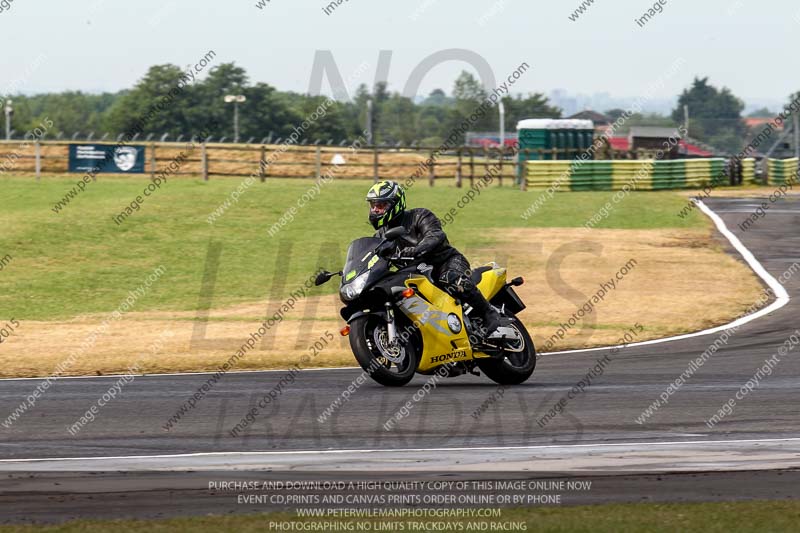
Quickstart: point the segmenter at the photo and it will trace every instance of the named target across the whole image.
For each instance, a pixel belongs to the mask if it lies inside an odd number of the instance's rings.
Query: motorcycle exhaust
[[[506,326],[501,326],[487,338],[486,341],[493,341],[514,342],[519,343],[519,347],[513,347],[493,345],[507,352],[517,353],[525,350],[525,344],[519,332],[514,328]]]

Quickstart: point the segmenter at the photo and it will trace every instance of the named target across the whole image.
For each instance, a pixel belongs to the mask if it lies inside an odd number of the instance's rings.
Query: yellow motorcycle
[[[403,227],[397,227],[386,232],[384,238],[368,237],[357,239],[350,244],[343,271],[333,273],[324,270],[314,281],[319,286],[337,275],[342,276],[339,293],[344,306],[340,313],[347,324],[340,333],[349,336],[351,348],[360,366],[377,382],[386,386],[403,386],[411,380],[415,373],[426,374],[438,373],[450,377],[471,373],[479,376],[478,369],[495,382],[506,385],[518,384],[527,380],[535,370],[536,352],[531,337],[517,316],[526,307],[512,287],[522,285],[523,279],[518,277],[506,283],[506,270],[493,263],[474,269],[471,275],[479,290],[501,315],[501,326],[486,338],[483,333],[481,316],[471,316],[472,309],[456,300],[433,283],[432,276],[433,267],[406,257],[381,257],[380,250],[407,233]]]

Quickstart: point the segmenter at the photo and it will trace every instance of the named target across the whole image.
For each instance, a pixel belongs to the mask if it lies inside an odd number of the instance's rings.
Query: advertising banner
[[[139,145],[126,145],[122,146],[97,144],[70,144],[69,149],[69,172],[78,172],[82,173],[95,171],[95,173],[145,173],[145,146]]]

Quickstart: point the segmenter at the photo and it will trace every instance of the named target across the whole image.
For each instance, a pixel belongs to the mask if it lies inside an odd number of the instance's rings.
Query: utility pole
[[[373,145],[373,101],[371,98],[367,100],[367,145]]]
[[[234,143],[239,143],[239,123],[238,106],[238,102],[234,102]]]
[[[499,100],[498,104],[500,125],[500,147],[504,154],[505,144],[505,110],[503,102]]]
[[[8,99],[10,100],[6,100],[4,109],[5,115],[5,139],[10,141],[11,135],[10,133],[11,129],[11,116],[13,113],[12,100]]]
[[[234,103],[234,143],[239,143],[239,125],[238,104],[246,101],[246,97],[243,95],[226,95],[223,100],[227,103]]]
[[[684,121],[685,135],[688,139],[689,135],[689,109],[688,104],[683,105],[684,113]]]
[[[794,145],[795,158],[800,158],[800,118],[797,113],[793,113],[792,117],[793,119]]]

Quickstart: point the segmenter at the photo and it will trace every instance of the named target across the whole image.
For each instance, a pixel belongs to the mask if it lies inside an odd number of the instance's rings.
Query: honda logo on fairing
[[[435,356],[431,358],[431,363],[435,363],[444,362],[449,360],[453,360],[462,358],[467,357],[467,352],[463,350],[459,350],[451,353]]]

